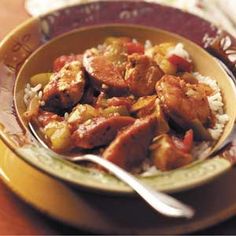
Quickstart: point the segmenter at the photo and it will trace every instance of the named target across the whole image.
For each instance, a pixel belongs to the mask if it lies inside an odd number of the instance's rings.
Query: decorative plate
[[[173,195],[178,199],[192,206],[196,210],[196,214],[193,218],[188,220],[168,218],[156,213],[141,199],[137,197],[111,196],[91,193],[72,188],[68,185],[39,171],[16,156],[0,141],[0,150],[1,154],[0,163],[0,169],[1,177],[7,186],[22,199],[28,204],[43,213],[45,217],[35,212],[36,216],[32,219],[40,221],[35,223],[45,228],[40,232],[44,233],[55,225],[56,233],[58,229],[54,220],[51,225],[51,223],[47,216],[74,227],[78,229],[63,228],[63,223],[60,228],[68,234],[89,234],[93,233],[102,235],[107,234],[112,235],[117,234],[121,235],[125,234],[136,235],[165,235],[188,234],[211,226],[226,220],[230,217],[235,216],[236,208],[236,191],[234,181],[231,180],[236,178],[236,169],[233,168],[220,178],[212,182],[188,191],[183,192]],[[28,209],[19,205],[16,209],[20,218],[20,212]],[[19,225],[19,219],[9,219],[9,222],[13,222]]]
[[[0,99],[2,101],[2,111],[0,115],[0,125],[1,129],[0,133],[3,140],[18,156],[30,164],[46,173],[74,184],[81,187],[108,192],[131,193],[131,189],[111,175],[88,169],[48,155],[45,149],[39,147],[32,139],[32,137],[26,129],[16,114],[13,92],[16,78],[22,66],[35,51],[58,36],[74,30],[78,30],[90,26],[112,24],[126,24],[139,25],[163,29],[183,36],[214,53],[230,67],[232,74],[236,72],[235,62],[231,59],[235,54],[234,46],[235,42],[231,36],[223,32],[220,32],[216,27],[201,19],[173,8],[166,7],[151,3],[126,1],[109,2],[103,1],[66,8],[28,21],[9,34],[1,44],[0,51],[0,71],[1,75],[0,82]],[[222,155],[208,160],[196,162],[186,167],[173,171],[158,174],[151,177],[142,177],[141,180],[160,190],[169,192],[178,191],[199,185],[204,183],[219,175],[230,168],[235,159],[234,146]],[[231,129],[234,122],[234,117],[233,107],[229,108],[233,113],[231,124]],[[224,73],[222,69],[220,73]]]

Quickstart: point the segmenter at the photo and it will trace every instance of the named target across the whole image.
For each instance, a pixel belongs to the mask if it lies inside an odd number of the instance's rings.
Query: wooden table
[[[0,234],[11,234],[15,235],[22,234],[64,234],[86,234],[86,232],[80,231],[64,225],[49,219],[45,216],[33,209],[15,196],[11,191],[7,189],[5,185],[0,181]],[[18,24],[30,17],[24,9],[24,0],[0,0],[0,40],[12,29]],[[221,224],[206,230],[196,233],[199,234],[236,234],[236,217],[227,221]]]

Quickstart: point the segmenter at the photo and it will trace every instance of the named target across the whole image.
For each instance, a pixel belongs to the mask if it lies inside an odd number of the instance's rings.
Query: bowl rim
[[[112,190],[100,187],[95,186],[90,186],[87,184],[84,185],[80,183],[80,185],[77,181],[73,182],[54,174],[38,166],[31,162],[22,155],[12,144],[2,130],[0,130],[0,137],[9,148],[18,156],[29,164],[43,172],[49,175],[60,179],[70,183],[77,186],[81,187],[84,189],[88,189],[96,192],[96,191],[108,193],[123,194],[128,194],[133,193],[129,187],[122,190],[116,190],[112,189]],[[112,23],[110,24],[101,24],[93,26],[80,27],[80,28],[67,32],[58,36],[39,46],[29,57],[23,64],[18,74],[19,74],[22,69],[29,58],[30,58],[34,55],[40,50],[48,44],[59,38],[62,38],[77,31],[87,30],[89,29],[105,27],[110,26],[115,26],[134,27],[138,28],[151,29],[157,31],[162,31],[171,35],[178,38],[186,40],[191,44],[198,48],[205,53],[208,54],[205,50],[195,43],[188,39],[180,35],[157,28],[148,26],[142,26],[135,24],[118,24]],[[217,174],[197,183],[193,183],[185,184],[182,188],[176,187],[166,191],[169,192],[184,191],[184,190],[199,186],[206,182],[207,182],[214,178],[219,176],[229,169],[231,165],[228,161],[224,160],[225,162],[225,167]],[[0,44],[0,50],[7,41],[18,31],[28,25],[39,20],[37,16],[24,22],[9,33]],[[14,84],[14,94],[15,92],[15,83]],[[179,168],[182,169],[184,168]],[[167,173],[169,172],[164,172]],[[149,177],[144,177],[147,178]]]

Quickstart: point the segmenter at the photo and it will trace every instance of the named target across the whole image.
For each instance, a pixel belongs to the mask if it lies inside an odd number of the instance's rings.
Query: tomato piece
[[[54,113],[45,111],[41,111],[37,119],[38,119],[39,124],[43,127],[44,127],[49,123],[53,121],[63,121],[63,117],[61,117]]]
[[[193,67],[192,63],[181,57],[176,55],[173,55],[168,58],[168,61],[177,67],[178,71],[185,72],[191,72],[193,68]]]
[[[183,140],[182,140],[178,138],[173,136],[172,138],[173,142],[177,149],[179,149],[179,150],[184,152],[185,153],[189,153],[191,150],[193,143],[193,130],[191,129],[186,132],[184,137]]]
[[[68,56],[65,55],[61,56],[55,59],[55,60],[53,64],[53,72],[57,72],[60,71],[60,70],[66,63],[71,61],[72,60],[72,56]]]
[[[125,46],[126,49],[128,54],[138,53],[139,54],[144,54],[144,47],[141,43],[135,42],[126,42],[124,46]]]
[[[185,133],[185,135],[183,141],[183,143],[185,147],[186,152],[190,152],[191,149],[193,144],[193,130],[191,129],[189,130]]]
[[[55,59],[53,63],[53,72],[57,72],[60,71],[60,70],[66,63],[71,62],[75,60],[82,61],[82,55],[80,54],[76,55],[72,54],[73,55],[63,55]]]
[[[174,145],[177,149],[181,151],[185,151],[185,147],[183,142],[184,141],[179,138],[174,136],[172,136],[172,140]]]

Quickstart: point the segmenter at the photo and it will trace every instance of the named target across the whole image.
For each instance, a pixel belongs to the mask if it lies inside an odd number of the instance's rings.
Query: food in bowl
[[[216,81],[208,77],[203,76],[194,70],[194,65],[189,54],[182,43],[165,42],[160,44],[154,45],[148,40],[143,44],[134,39],[126,37],[107,37],[104,42],[96,47],[87,49],[84,53],[77,55],[63,55],[55,59],[51,72],[43,72],[30,78],[30,83],[26,86],[24,99],[27,109],[24,116],[43,136],[47,144],[55,151],[62,153],[96,153],[125,169],[133,172],[146,173],[152,169],[166,171],[181,167],[193,162],[204,148],[214,144],[219,138],[228,119],[228,115],[224,113],[224,106],[219,88]]]

